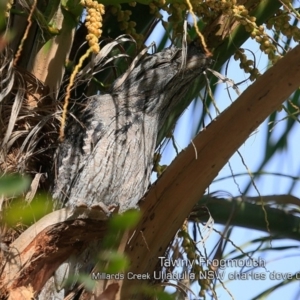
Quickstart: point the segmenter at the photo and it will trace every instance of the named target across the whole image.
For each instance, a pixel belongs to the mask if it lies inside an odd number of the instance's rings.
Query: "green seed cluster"
[[[240,68],[244,70],[245,72],[250,74],[250,78],[248,78],[252,81],[254,81],[260,74],[258,70],[254,65],[254,61],[252,60],[248,60],[247,56],[243,53],[245,52],[244,49],[240,48],[241,49],[238,49],[234,55],[234,59],[236,60],[240,60]]]
[[[265,26],[261,25],[257,25],[255,16],[250,16],[249,10],[243,5],[238,4],[236,0],[201,0],[189,0],[192,6],[195,14],[205,22],[208,23],[220,16],[227,16],[229,25],[239,24],[243,25],[246,31],[250,33],[250,37],[258,43],[261,51],[267,55],[269,60],[274,64],[282,57],[280,51],[278,51],[278,46],[266,32]],[[161,19],[160,9],[165,10],[170,16],[167,22],[162,22],[165,28],[171,25],[175,36],[182,33],[182,23],[188,10],[187,2],[166,4],[166,0],[155,0],[149,4],[151,12]],[[288,38],[293,38],[297,43],[300,39],[300,30],[296,25],[294,26],[289,23],[292,14],[296,14],[298,13],[292,10],[292,4],[291,0],[283,0],[284,7],[276,13],[273,17],[269,19],[266,25],[267,29],[274,29],[281,32],[285,36]],[[253,61],[247,59],[245,55],[238,50],[234,58],[239,59],[241,67],[248,73],[250,73],[250,79],[255,80],[259,74],[258,70],[253,65]]]
[[[238,20],[240,24],[244,26],[245,30],[250,33],[250,37],[260,44],[260,50],[266,54],[271,62],[274,63],[280,58],[280,55],[276,54],[276,48],[271,39],[267,34],[263,25],[258,26],[256,23],[256,18],[252,16],[249,16],[249,12],[242,4],[233,9],[234,17]],[[250,61],[246,60],[244,56],[238,50],[234,58],[240,58],[241,63],[240,65],[246,72],[251,74],[250,80],[255,80],[260,73],[253,67],[251,67]]]
[[[230,15],[232,14],[232,10],[236,7],[237,1],[235,0],[221,0],[217,1],[213,0],[207,0],[205,2],[211,10],[215,11],[218,16],[220,12],[221,12],[226,15]],[[195,1],[191,1],[193,5]],[[197,12],[197,10],[194,11]]]
[[[288,38],[292,38],[295,42],[299,42],[300,40],[300,31],[299,27],[291,25],[290,23],[291,17],[290,12],[285,9],[281,9],[276,12],[275,16],[274,16],[267,21],[266,26],[267,28],[271,30],[272,29],[278,32],[279,32]]]
[[[7,1],[5,9],[5,17],[8,18],[9,16],[10,11],[14,3],[14,0],[10,0],[8,1]]]
[[[159,177],[165,170],[168,166],[166,165],[160,165],[161,156],[162,156],[159,152],[155,152],[154,154],[153,161],[153,171],[157,173],[157,177]]]
[[[156,18],[161,19],[162,17],[161,12],[160,14],[159,10],[162,9],[166,11],[168,7],[165,0],[154,0],[154,1],[149,3],[150,13],[154,15]],[[172,6],[172,4],[169,5]]]
[[[170,23],[172,24],[172,28],[174,31],[174,33],[175,35],[181,32],[182,32],[182,25],[184,21],[185,17],[185,13],[187,9],[187,7],[185,4],[181,4],[175,3],[165,8],[165,11],[170,15],[168,18],[168,23]]]
[[[198,282],[201,288],[199,295],[200,297],[204,297],[206,292],[206,291],[211,290],[210,284],[211,286],[212,281],[209,276],[205,276],[209,274],[205,274],[211,269],[204,269],[200,262],[200,256],[196,251],[196,247],[195,243],[191,237],[190,236],[188,232],[187,222],[185,222],[182,227],[178,234],[177,234],[179,238],[182,238],[182,243],[181,245],[183,249],[187,256],[188,260],[193,261],[194,261],[193,267],[191,272],[195,274],[195,278]],[[199,276],[199,274],[205,275],[203,276]]]
[[[122,10],[122,6],[120,5],[113,5],[115,6],[111,6],[110,10],[111,14],[115,16],[117,20],[120,30],[124,31],[127,34],[131,35],[136,41],[138,48],[141,47],[142,44],[144,40],[144,36],[142,34],[138,34],[136,31],[135,26],[136,28],[136,22],[130,20],[130,17],[132,13],[130,10]],[[136,5],[136,2],[130,2],[129,5],[133,7]]]

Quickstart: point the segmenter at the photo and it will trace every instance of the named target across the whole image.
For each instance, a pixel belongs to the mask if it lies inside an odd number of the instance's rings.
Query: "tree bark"
[[[5,295],[6,291],[13,291],[19,288],[31,286],[35,292],[40,291],[44,286],[46,282],[53,273],[71,254],[76,255],[80,254],[87,246],[91,242],[102,239],[106,231],[108,217],[105,212],[98,210],[91,210],[84,208],[77,208],[73,210],[64,208],[47,215],[33,225],[16,239],[10,246],[10,251],[6,253],[8,260],[3,272],[5,275],[1,282],[1,294]]]

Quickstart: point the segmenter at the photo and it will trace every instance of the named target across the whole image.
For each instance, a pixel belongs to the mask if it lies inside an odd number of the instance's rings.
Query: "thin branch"
[[[213,216],[215,223],[226,224],[231,213],[233,212],[232,218],[230,220],[230,226],[238,226],[262,231],[269,233],[266,226],[264,213],[260,205],[255,203],[260,201],[259,197],[240,197],[228,199],[205,196],[198,203],[194,208],[189,218],[190,221],[202,220],[207,218],[207,209]],[[281,207],[279,208],[272,207],[265,205],[265,209],[267,213],[270,229],[272,235],[280,236],[293,239],[300,241],[300,219],[299,215],[291,213]],[[279,200],[281,204],[286,197],[287,203],[291,197],[290,195],[276,195],[272,196],[261,196],[266,204],[273,199],[273,201]]]

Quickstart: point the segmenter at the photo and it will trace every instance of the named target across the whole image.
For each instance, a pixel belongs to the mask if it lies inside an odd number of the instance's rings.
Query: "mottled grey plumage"
[[[58,147],[56,168],[57,172],[53,192],[53,197],[56,202],[56,208],[67,206],[73,207],[82,203],[91,206],[102,203],[108,206],[119,206],[119,212],[136,207],[137,203],[145,192],[149,184],[157,134],[168,116],[175,106],[184,98],[194,79],[201,74],[210,63],[210,59],[198,48],[194,44],[190,44],[185,51],[174,47],[152,55],[142,57],[137,64],[133,64],[123,76],[115,81],[109,94],[99,95],[86,99],[85,108],[78,113],[75,118],[71,115],[68,120],[65,132],[65,139]],[[93,259],[99,251],[100,245],[96,242],[79,255],[70,257],[55,273],[55,281],[52,277],[47,283],[39,299],[62,297],[69,288],[64,280],[72,278],[76,282],[75,274],[79,272],[88,272],[95,262]]]
[[[174,47],[165,50],[142,58],[136,66],[126,76],[116,80],[109,94],[94,96],[86,100],[86,108],[75,118],[69,117],[69,123],[66,128],[66,138],[59,147],[57,164],[58,170],[53,195],[59,206],[68,205],[73,206],[83,203],[89,206],[96,205],[101,202],[107,206],[118,205],[121,212],[134,207],[145,192],[148,187],[156,142],[157,134],[169,114],[172,110],[185,95],[192,81],[205,70],[210,60],[204,53],[193,44],[187,46],[187,53],[183,55],[182,50]],[[186,58],[185,64],[181,61]]]

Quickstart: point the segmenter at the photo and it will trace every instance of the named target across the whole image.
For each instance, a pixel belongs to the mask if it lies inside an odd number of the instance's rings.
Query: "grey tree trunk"
[[[69,122],[65,132],[66,138],[58,148],[57,157],[57,172],[53,194],[57,208],[64,206],[74,207],[82,204],[92,207],[103,203],[108,209],[119,207],[119,212],[123,212],[131,208],[136,208],[139,200],[145,193],[149,184],[157,135],[167,117],[174,108],[184,96],[195,78],[201,74],[210,63],[210,59],[193,43],[184,50],[173,47],[152,55],[142,58],[138,64],[115,82],[109,94],[94,96],[86,100],[86,106],[75,118],[69,117]],[[81,257],[69,260],[66,265],[82,263],[85,258],[90,255],[92,249],[88,248]],[[60,275],[64,274],[65,266],[60,269]]]

